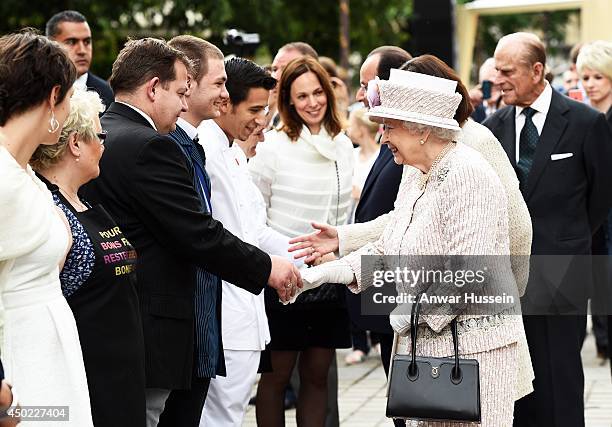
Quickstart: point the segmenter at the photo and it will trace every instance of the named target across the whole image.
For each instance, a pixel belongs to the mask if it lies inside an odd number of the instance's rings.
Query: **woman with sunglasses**
[[[62,291],[74,314],[79,334],[87,377],[94,426],[145,426],[144,371],[144,344],[133,270],[136,260],[136,253],[115,222],[100,205],[92,206],[78,196],[79,187],[99,175],[99,161],[104,150],[103,142],[106,135],[102,130],[98,114],[105,109],[97,93],[76,90],[71,98],[70,112],[64,124],[57,145],[39,145],[29,162],[51,192],[55,203],[64,213],[70,226],[73,241],[60,274]],[[116,397],[119,390],[122,397]]]

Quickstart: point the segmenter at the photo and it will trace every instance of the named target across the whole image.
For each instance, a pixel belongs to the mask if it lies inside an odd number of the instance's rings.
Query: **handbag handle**
[[[411,309],[411,355],[412,359],[408,368],[408,377],[413,380],[418,377],[418,370],[416,362],[416,347],[418,336],[418,332],[419,318],[421,306],[421,297],[424,293],[423,291],[417,295],[416,300]],[[461,383],[462,375],[459,363],[458,341],[457,322],[455,317],[450,323],[453,341],[455,365],[451,372],[451,381],[455,384]]]

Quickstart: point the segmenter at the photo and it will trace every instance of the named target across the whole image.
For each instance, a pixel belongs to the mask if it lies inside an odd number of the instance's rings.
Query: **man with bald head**
[[[533,231],[532,254],[540,256],[532,258],[529,284],[521,301],[524,324],[535,374],[534,393],[516,401],[514,426],[562,426],[575,427],[584,426],[584,378],[580,353],[586,322],[587,296],[592,281],[590,261],[592,232],[602,224],[611,204],[612,161],[612,136],[603,115],[554,91],[544,78],[546,61],[545,47],[534,34],[514,33],[500,39],[494,54],[496,71],[495,82],[500,88],[505,106],[484,122],[501,142],[517,173],[522,193],[532,217]]]

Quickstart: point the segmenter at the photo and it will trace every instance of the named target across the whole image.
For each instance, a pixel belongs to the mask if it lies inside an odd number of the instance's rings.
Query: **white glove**
[[[289,302],[284,304],[294,303],[298,296],[305,291],[316,288],[326,283],[343,284],[347,285],[353,282],[355,278],[353,271],[349,264],[341,260],[336,260],[327,263],[321,264],[315,267],[301,269],[300,272],[303,282],[303,286]]]

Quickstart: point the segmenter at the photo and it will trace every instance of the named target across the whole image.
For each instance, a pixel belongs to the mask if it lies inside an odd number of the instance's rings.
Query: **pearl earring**
[[[420,145],[424,145],[425,141],[426,140],[420,139],[419,141]]]

